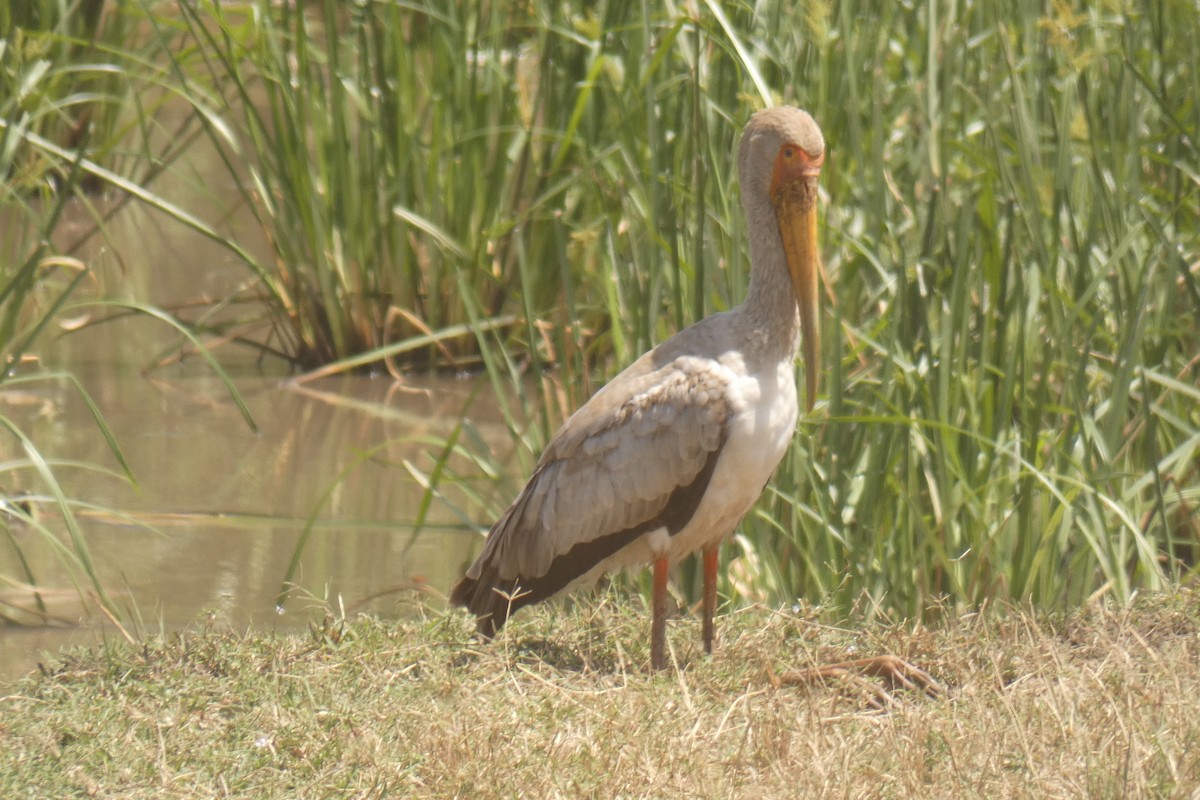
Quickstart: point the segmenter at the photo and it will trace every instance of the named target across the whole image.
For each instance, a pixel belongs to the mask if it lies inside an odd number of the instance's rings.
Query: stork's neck
[[[742,311],[756,337],[761,339],[762,354],[773,359],[794,358],[799,344],[800,326],[797,302],[788,268],[775,210],[764,194],[761,198],[743,198],[751,262],[749,287]]]

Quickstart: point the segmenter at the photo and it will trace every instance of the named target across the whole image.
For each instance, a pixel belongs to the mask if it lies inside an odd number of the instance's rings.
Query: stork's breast
[[[750,373],[739,377],[730,385],[728,395],[731,411],[728,434],[705,496],[690,524],[671,543],[671,551],[678,559],[706,544],[722,540],[730,534],[757,500],[789,447],[798,415],[794,370],[790,362],[757,374]]]

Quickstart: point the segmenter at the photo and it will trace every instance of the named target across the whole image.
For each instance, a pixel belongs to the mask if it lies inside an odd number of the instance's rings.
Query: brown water
[[[273,628],[303,625],[326,606],[396,615],[428,601],[437,604],[462,569],[478,533],[463,520],[479,520],[486,513],[452,485],[443,486],[444,499],[433,500],[423,529],[413,529],[425,491],[404,465],[427,475],[433,468],[439,439],[446,437],[471,393],[467,381],[425,381],[418,387],[399,387],[389,379],[340,378],[293,390],[274,379],[242,378],[238,382],[260,430],[252,433],[219,382],[204,374],[153,379],[95,374],[84,379],[119,443],[138,484],[92,470],[56,469],[67,495],[105,510],[82,508],[76,513],[102,581],[131,620],[140,614],[148,631],[172,630],[211,618],[221,624]],[[69,572],[41,534],[16,524],[11,528],[41,585],[49,587],[56,626],[0,626],[0,673],[10,676],[32,666],[41,648],[94,639],[95,612],[83,618]],[[48,416],[24,426],[46,458],[71,458],[116,469],[116,463],[75,391],[64,388],[42,396]],[[303,551],[297,579],[301,589],[279,615],[274,605],[291,557],[310,516],[316,523]],[[37,515],[52,530],[64,528],[52,504],[38,504]],[[487,497],[490,485],[462,459],[459,467]],[[477,416],[472,421],[485,437],[508,438]],[[363,454],[388,441],[372,458]]]
[[[232,372],[259,429],[251,431],[220,381],[197,357],[146,372],[144,367],[178,351],[179,338],[161,322],[135,318],[43,339],[39,352],[46,364],[76,374],[108,422],[137,482],[127,483],[79,393],[63,380],[0,393],[0,414],[14,420],[47,459],[65,459],[103,466],[110,472],[63,466],[54,468],[67,496],[83,503],[76,513],[98,572],[128,625],[135,620],[150,634],[203,624],[270,629],[305,626],[326,607],[403,615],[422,603],[439,603],[469,557],[489,512],[473,493],[495,504],[496,487],[469,458],[459,458],[419,530],[415,529],[425,491],[413,475],[430,474],[444,438],[461,420],[475,389],[482,401],[470,403],[468,419],[479,436],[474,451],[509,452],[513,444],[476,379],[423,379],[399,384],[385,377],[348,376],[289,386],[277,365],[225,346],[217,355]],[[87,293],[168,305],[226,293],[249,276],[223,249],[133,204],[111,221],[105,240],[96,239],[78,254],[95,272]],[[0,625],[0,681],[21,674],[66,643],[88,643],[118,634],[112,624],[80,602],[71,573],[43,534],[10,520],[9,527],[47,597],[55,624]],[[297,572],[299,591],[280,614],[274,605],[289,562],[309,518],[316,520]],[[52,502],[32,505],[40,519],[66,543],[65,528]],[[0,579],[23,577],[9,545],[0,541]],[[79,208],[59,233],[67,242],[88,226],[86,210]],[[19,456],[8,437],[0,447],[0,462]],[[11,492],[21,473],[0,473]],[[15,596],[0,580],[0,600]],[[227,220],[245,220],[248,215],[225,214]],[[253,231],[238,234],[253,246]]]

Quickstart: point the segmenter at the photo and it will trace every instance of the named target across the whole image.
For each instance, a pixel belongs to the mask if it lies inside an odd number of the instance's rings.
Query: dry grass
[[[957,619],[932,629],[904,625],[828,626],[802,614],[750,609],[720,618],[721,649],[711,661],[699,654],[694,620],[675,621],[670,634],[676,668],[656,677],[646,673],[645,620],[638,612],[607,600],[530,612],[494,645],[472,643],[466,619],[454,614],[399,624],[362,619],[306,637],[197,632],[142,649],[114,646],[97,653],[78,653],[10,688],[0,704],[0,796],[199,797],[985,797],[1200,797],[1200,592],[1143,597],[1127,610],[1096,607],[1054,620],[1018,612]],[[930,673],[947,689],[940,697],[889,688],[864,672],[793,685],[775,685],[770,676],[889,652]]]

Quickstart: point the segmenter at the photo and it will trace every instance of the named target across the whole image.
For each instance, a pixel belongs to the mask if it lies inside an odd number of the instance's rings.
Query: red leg
[[[714,618],[716,607],[716,594],[719,557],[719,544],[706,545],[702,550],[703,556],[703,575],[702,632],[704,649],[706,653],[711,654],[713,649],[714,635]]]
[[[657,671],[665,668],[665,628],[668,561],[665,556],[654,560],[652,611],[651,650],[651,669]]]

